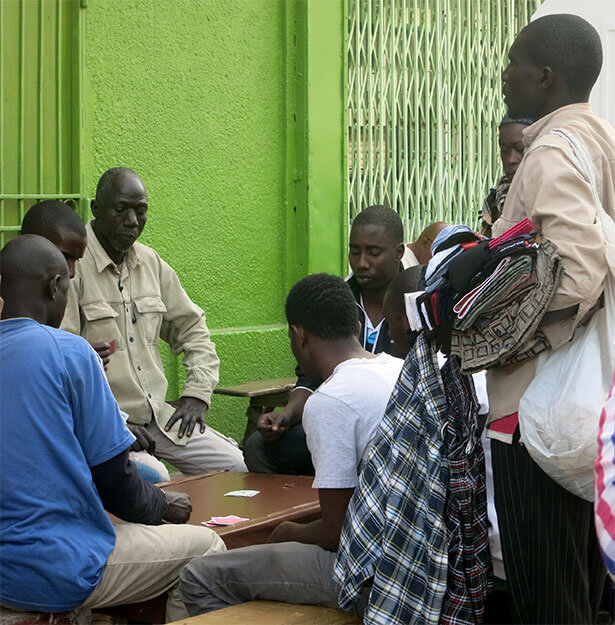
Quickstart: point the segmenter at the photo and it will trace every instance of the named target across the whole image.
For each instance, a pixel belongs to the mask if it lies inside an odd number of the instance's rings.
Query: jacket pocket
[[[120,342],[122,343],[118,328],[115,319],[120,315],[107,302],[95,302],[87,304],[81,306],[81,314],[85,321],[82,325],[83,330],[82,335],[89,343],[104,342],[109,342],[115,339],[117,342],[117,348],[121,348]]]
[[[134,300],[137,318],[137,325],[141,325],[140,329],[147,344],[157,344],[159,337],[163,316],[167,309],[164,303],[159,296],[144,296]]]

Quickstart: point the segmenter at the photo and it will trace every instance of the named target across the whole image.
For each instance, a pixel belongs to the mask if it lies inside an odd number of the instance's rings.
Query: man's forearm
[[[333,539],[326,530],[321,519],[305,524],[291,522],[286,522],[276,528],[278,530],[272,536],[275,542],[298,542],[306,544],[313,544],[329,551],[336,551],[338,547],[339,538]]]
[[[125,521],[153,525],[160,524],[167,507],[166,499],[159,488],[142,480],[139,476],[135,466],[128,458],[128,449],[104,463],[90,468],[94,483],[97,488],[99,495],[106,510]]]
[[[305,403],[312,393],[308,390],[303,388],[295,388],[291,393],[287,404],[283,411],[289,415],[289,426],[295,425],[301,422]]]

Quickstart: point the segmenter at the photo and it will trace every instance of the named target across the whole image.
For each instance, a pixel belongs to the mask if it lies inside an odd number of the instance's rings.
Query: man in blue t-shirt
[[[80,607],[93,608],[143,601],[170,589],[167,617],[171,621],[186,615],[175,589],[180,568],[196,556],[225,550],[222,540],[208,528],[182,525],[160,525],[164,520],[173,524],[186,524],[192,508],[186,494],[165,492],[141,480],[127,454],[135,439],[126,427],[105,378],[99,357],[84,339],[58,330],[66,304],[69,276],[64,258],[54,245],[38,235],[24,235],[9,242],[0,252],[1,292],[4,303],[0,325],[0,493],[0,602],[6,607],[60,613]],[[105,509],[129,523],[112,525]]]

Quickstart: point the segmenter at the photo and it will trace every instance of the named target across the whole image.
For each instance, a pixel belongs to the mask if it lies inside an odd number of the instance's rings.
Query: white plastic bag
[[[579,329],[572,341],[551,352],[544,352],[537,357],[536,375],[519,403],[519,419],[522,439],[534,461],[556,482],[574,494],[589,501],[594,499],[594,465],[597,454],[597,439],[600,413],[606,400],[615,364],[613,356],[615,336],[615,281],[610,274],[605,290],[605,308],[595,313],[587,326]]]
[[[532,459],[555,481],[574,494],[589,501],[594,499],[594,465],[597,454],[597,438],[600,414],[607,397],[615,367],[615,224],[602,207],[596,191],[593,167],[583,147],[566,132],[557,130],[553,132],[565,137],[571,144],[579,161],[579,168],[593,188],[598,218],[603,227],[608,271],[605,283],[604,308],[593,315],[586,327],[578,328],[572,341],[552,351],[543,352],[536,358],[536,375],[520,401],[519,410],[519,421],[522,439]]]

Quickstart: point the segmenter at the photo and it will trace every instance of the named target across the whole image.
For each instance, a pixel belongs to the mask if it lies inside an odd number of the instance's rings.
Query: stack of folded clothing
[[[548,347],[548,342],[538,327],[561,279],[562,267],[555,246],[541,236],[536,227],[530,220],[526,219],[495,239],[484,239],[464,226],[454,226],[444,229],[436,239],[432,247],[433,257],[425,271],[423,291],[406,294],[406,310],[412,331],[425,330],[428,337],[450,337],[450,353],[459,356],[463,373],[468,373],[491,367],[515,363],[536,355]]]

